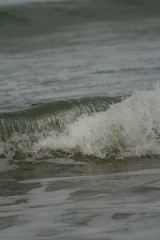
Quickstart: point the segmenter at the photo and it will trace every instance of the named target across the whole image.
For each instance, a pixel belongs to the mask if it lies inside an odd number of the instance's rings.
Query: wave
[[[81,117],[86,115],[87,116],[100,112],[107,110],[111,104],[121,101],[123,99],[120,97],[91,97],[93,98],[74,99],[68,100],[34,104],[26,109],[22,111],[12,112],[8,112],[0,113],[0,151],[1,155],[9,158],[26,157],[34,155],[34,144],[39,142],[39,140],[45,139],[53,131],[59,134],[65,131],[69,125],[77,121]]]
[[[105,159],[121,159],[133,157],[160,156],[160,87],[158,83],[153,90],[148,90],[136,91],[130,96],[124,98],[120,97],[111,98],[105,97],[101,97],[85,98],[77,100],[70,100],[38,104],[23,111],[0,114],[1,154],[3,157],[14,158],[23,158],[30,157],[34,158],[54,156],[71,156],[76,155],[93,157]]]

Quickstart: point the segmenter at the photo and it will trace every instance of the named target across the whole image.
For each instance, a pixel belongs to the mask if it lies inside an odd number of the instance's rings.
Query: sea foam
[[[160,85],[158,82],[152,90],[135,91],[132,95],[122,101],[122,102],[110,105],[109,109],[101,112],[95,112],[89,115],[84,113],[73,122],[67,124],[66,128],[59,132],[54,130],[49,132],[47,136],[39,140],[38,143],[33,144],[33,152],[38,153],[46,153],[50,151],[61,151],[69,153],[81,153],[85,155],[94,156],[99,158],[114,157],[117,159],[132,157],[138,157],[160,155]]]

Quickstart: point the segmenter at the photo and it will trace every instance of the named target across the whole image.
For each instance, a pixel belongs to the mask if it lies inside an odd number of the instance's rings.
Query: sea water
[[[67,1],[69,0],[1,0],[0,3],[1,6],[5,6],[9,5],[10,6],[22,4],[38,3],[52,2],[56,2]],[[75,1],[77,0],[72,0]]]
[[[160,72],[159,61],[160,56],[159,29],[159,14],[160,4],[158,0],[135,2],[103,0],[77,1],[27,1],[0,1],[0,157],[0,239],[10,240],[19,239],[51,239],[58,240],[75,239],[80,240],[99,239],[159,239],[160,205],[159,159],[160,153],[160,90],[159,76]]]

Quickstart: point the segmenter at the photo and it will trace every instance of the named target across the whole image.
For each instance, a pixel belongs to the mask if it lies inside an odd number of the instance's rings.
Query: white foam
[[[160,155],[160,85],[158,82],[152,90],[135,91],[131,96],[119,103],[110,106],[109,110],[91,115],[92,116],[85,115],[81,116],[78,120],[73,123],[67,125],[66,129],[62,133],[50,132],[49,136],[41,140],[33,146],[34,152],[53,150],[62,150],[67,152],[74,151],[78,151],[87,155],[93,155],[97,157],[103,158],[107,156],[114,156],[118,158],[130,157],[134,156],[139,157],[149,155]]]

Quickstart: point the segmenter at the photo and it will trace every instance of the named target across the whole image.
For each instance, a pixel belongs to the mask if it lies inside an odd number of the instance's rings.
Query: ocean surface
[[[160,0],[136,0],[132,1],[120,0],[0,0],[0,240],[7,240],[133,240],[159,240],[160,231],[160,81]]]

